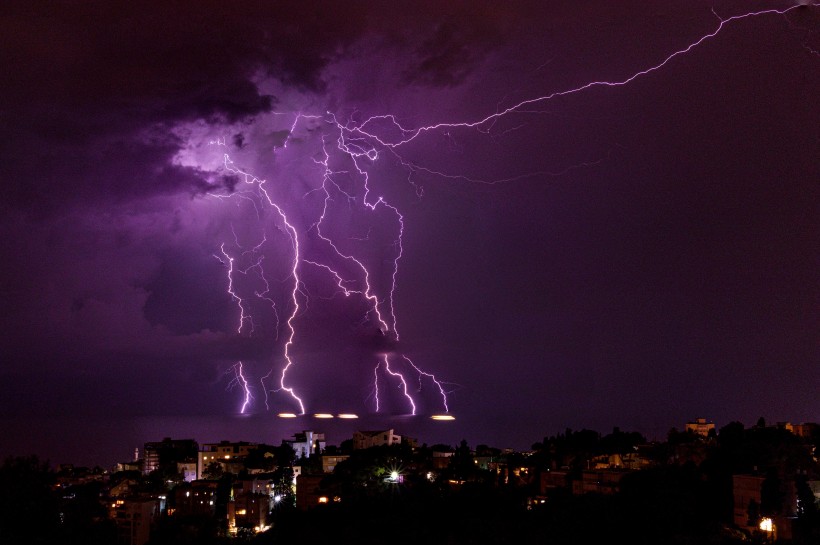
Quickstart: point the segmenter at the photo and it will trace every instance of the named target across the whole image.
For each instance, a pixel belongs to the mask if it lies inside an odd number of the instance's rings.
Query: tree
[[[455,450],[454,454],[450,458],[449,469],[452,473],[454,477],[460,480],[467,480],[474,476],[476,471],[474,459],[470,448],[465,440],[462,440],[460,444]]]
[[[815,496],[808,483],[806,474],[800,474],[795,480],[797,500],[797,520],[795,524],[795,533],[796,543],[801,544],[813,544],[820,543],[820,510],[818,507]]]
[[[802,519],[809,520],[815,520],[818,515],[818,508],[817,501],[811,488],[808,483],[807,475],[801,473],[795,480],[795,484],[797,499],[797,516]]]
[[[761,486],[761,501],[760,510],[762,515],[767,516],[777,515],[782,513],[784,501],[784,494],[782,488],[782,482],[778,475],[777,471],[772,467],[768,472]]]
[[[743,443],[745,427],[741,422],[734,421],[719,429],[718,437],[718,443],[720,447],[734,449]]]
[[[747,525],[750,526],[757,527],[758,524],[761,518],[760,510],[760,506],[755,499],[750,499],[747,509]]]
[[[701,441],[702,437],[692,430],[688,430],[681,432],[674,427],[668,432],[667,441],[670,446],[675,446],[685,444],[696,443]]]
[[[208,464],[203,472],[203,477],[206,479],[216,480],[221,478],[224,474],[224,470],[222,464],[216,461],[215,461]]]
[[[58,498],[52,487],[55,477],[47,462],[41,462],[35,455],[26,457],[8,457],[0,468],[0,543],[11,545],[21,543],[46,543],[55,541],[59,531],[59,519]]]
[[[646,443],[646,438],[641,434],[637,432],[623,432],[616,426],[612,433],[601,438],[599,445],[599,451],[603,454],[608,454],[617,453],[622,454],[633,451],[634,447],[637,445]]]

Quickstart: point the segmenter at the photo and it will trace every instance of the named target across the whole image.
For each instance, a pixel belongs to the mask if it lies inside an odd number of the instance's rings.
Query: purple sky
[[[294,397],[278,388],[287,353],[291,360],[284,383],[304,404],[306,412],[357,412],[403,431],[428,433],[427,415],[445,411],[437,385],[408,366],[404,356],[441,381],[457,423],[427,442],[460,440],[521,447],[568,427],[625,428],[657,434],[702,415],[722,426],[732,420],[819,421],[820,213],[820,8],[787,2],[601,2],[486,3],[194,2],[176,5],[12,2],[0,17],[2,215],[0,414],[8,442],[0,454],[47,446],[52,430],[20,423],[53,418],[153,419],[146,441],[186,431],[163,428],[161,419],[234,417],[245,400],[236,372],[239,360],[252,396],[244,410],[255,419],[300,409]],[[338,272],[348,290],[365,291],[364,269],[342,254],[354,257],[366,268],[376,308],[361,294],[344,295],[326,266]],[[419,418],[393,418],[411,411],[399,379],[388,374],[384,362],[404,375]],[[210,437],[205,427],[186,434],[205,442],[222,438],[278,441],[293,430],[269,437]],[[240,331],[240,306],[228,291],[229,279],[248,316]],[[783,11],[728,19],[761,10]],[[294,429],[319,426],[303,420]]]

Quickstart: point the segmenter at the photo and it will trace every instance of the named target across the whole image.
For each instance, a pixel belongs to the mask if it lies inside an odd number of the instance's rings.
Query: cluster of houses
[[[289,460],[276,453],[277,447],[242,441],[199,444],[191,439],[166,439],[145,444],[141,456],[136,452],[133,460],[116,464],[115,472],[98,472],[62,466],[58,474],[58,485],[64,488],[97,480],[106,481],[105,498],[109,518],[116,522],[119,544],[142,545],[148,541],[154,522],[160,517],[219,517],[226,523],[229,534],[264,531],[270,527],[272,512],[283,502],[304,510],[343,499],[332,489],[327,488],[325,477],[357,450],[403,444],[413,452],[420,450],[415,440],[390,430],[356,431],[351,439],[341,444],[347,448],[328,447],[323,433],[307,430],[283,442]],[[583,467],[568,467],[554,461],[547,465],[532,452],[523,453],[489,448],[468,452],[471,463],[485,475],[494,475],[498,485],[526,486],[531,492],[530,505],[546,502],[557,489],[569,494],[615,494],[624,475],[663,463],[700,462],[705,449],[689,442],[667,452],[667,460],[658,461],[656,445],[635,445],[626,452],[596,453],[585,458]],[[735,525],[748,530],[761,529],[788,537],[788,519],[796,513],[797,496],[793,483],[785,485],[785,504],[780,520],[750,520],[750,510],[763,502],[764,474],[733,475]],[[432,447],[421,462],[404,465],[401,475],[388,473],[386,478],[398,482],[412,475],[433,479],[450,466],[457,449]],[[702,418],[686,424],[685,432],[699,439],[702,447],[716,436],[714,424]],[[808,437],[818,432],[818,424],[789,425],[788,429],[797,436]],[[147,490],[144,483],[146,478],[167,479],[167,486]],[[820,481],[808,480],[816,501],[820,501]],[[458,479],[452,479],[452,487],[461,485]],[[219,479],[226,474],[232,475],[231,479]]]
[[[66,464],[57,467],[57,487],[71,493],[72,488],[95,482],[104,483],[104,497],[109,518],[116,523],[119,544],[142,545],[148,541],[155,522],[159,516],[182,517],[226,517],[229,534],[235,535],[242,529],[259,532],[269,529],[271,511],[280,503],[299,498],[298,507],[307,508],[304,498],[307,494],[297,494],[302,468],[297,461],[320,457],[322,473],[332,473],[336,465],[350,456],[333,449],[333,454],[326,453],[325,434],[307,430],[282,443],[287,446],[288,460],[276,460],[272,452],[276,447],[245,441],[198,444],[194,439],[167,439],[145,443],[141,456],[138,448],[132,460],[117,463],[111,472],[76,467]],[[353,434],[352,449],[363,449],[375,446],[406,443],[415,444],[412,439],[397,435],[392,429],[375,432],[358,431]],[[145,479],[150,477],[167,479],[160,493],[156,487],[145,487]],[[232,474],[229,491],[220,490],[221,482],[218,476]],[[250,464],[248,459],[256,453],[256,463]],[[63,498],[69,500],[74,497],[68,495]]]

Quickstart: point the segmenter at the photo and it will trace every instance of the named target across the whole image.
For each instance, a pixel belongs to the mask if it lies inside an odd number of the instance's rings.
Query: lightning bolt
[[[379,361],[374,369],[374,388],[375,408],[376,412],[380,412],[380,399],[378,381],[378,370],[381,364],[381,361]]]
[[[419,376],[419,392],[422,388],[421,376],[429,377],[438,389],[441,396],[445,412],[449,413],[449,410],[447,396],[447,392],[444,390],[442,382],[436,379],[435,375],[426,372],[420,369],[411,359],[404,355],[401,357],[411,366],[415,369]]]
[[[403,392],[403,394],[407,400],[411,408],[411,414],[416,416],[416,405],[413,398],[409,395],[407,382],[402,374],[391,370],[388,355],[385,354],[382,361],[384,364],[385,371],[392,376],[397,377],[401,385]]]
[[[227,385],[229,390],[236,386],[240,386],[244,393],[243,402],[239,413],[244,414],[250,403],[253,398],[247,379],[244,375],[242,361],[239,361],[231,367],[234,375],[232,381]]]
[[[226,261],[223,261],[215,255],[219,261],[226,265],[228,281],[227,292],[235,302],[236,301],[240,312],[239,323],[237,329],[237,333],[241,334],[246,321],[251,321],[251,328],[253,328],[252,318],[246,314],[245,305],[242,298],[234,291],[233,281],[234,265],[234,258],[227,253],[224,248],[224,244],[221,244],[220,250]]]
[[[293,346],[296,332],[293,322],[300,310],[299,297],[299,287],[300,283],[299,272],[300,251],[298,234],[295,228],[289,221],[284,211],[272,198],[264,186],[265,181],[258,178],[237,168],[226,153],[224,157],[224,168],[233,174],[241,177],[244,183],[255,186],[264,197],[266,201],[278,214],[290,237],[293,254],[291,262],[290,276],[293,281],[293,285],[290,296],[292,310],[286,321],[286,326],[288,330],[288,337],[284,347],[283,355],[285,363],[280,375],[278,391],[286,392],[299,406],[301,414],[305,414],[305,408],[302,399],[296,394],[295,389],[287,384],[287,373],[295,363],[291,355],[291,350]]]
[[[402,147],[428,134],[437,132],[449,137],[455,130],[472,130],[484,133],[494,132],[498,121],[513,114],[543,113],[546,104],[554,99],[582,93],[590,89],[623,87],[662,69],[745,19],[770,16],[783,16],[803,6],[795,5],[783,9],[765,9],[722,18],[713,11],[717,21],[713,29],[650,65],[614,80],[594,80],[577,86],[532,97],[506,107],[498,106],[494,112],[471,120],[442,121],[414,127],[403,125],[394,114],[374,115],[357,122],[351,117],[345,122],[329,111],[321,115],[274,113],[294,116],[282,148],[288,148],[301,119],[317,120],[323,128],[320,158],[312,158],[321,171],[321,183],[307,191],[303,198],[318,192],[321,200],[320,210],[302,235],[312,242],[314,235],[329,251],[330,257],[306,259],[302,256],[299,233],[281,206],[274,201],[262,180],[240,169],[225,154],[223,164],[225,170],[238,177],[254,190],[211,195],[224,200],[236,198],[252,202],[259,221],[265,206],[275,210],[291,244],[289,310],[284,326],[286,339],[282,355],[284,363],[278,377],[278,388],[271,391],[287,393],[305,415],[305,405],[288,380],[289,373],[296,364],[292,354],[296,333],[295,320],[307,305],[307,293],[302,288],[300,265],[306,264],[326,271],[345,298],[355,294],[365,301],[368,309],[364,320],[376,322],[382,334],[397,343],[400,339],[395,298],[399,274],[399,263],[404,254],[405,219],[400,210],[371,188],[370,166],[385,156],[392,158],[408,172],[407,179],[421,199],[424,190],[413,181],[413,174],[422,172],[444,180],[482,184],[495,184],[513,182],[536,176],[561,176],[574,169],[592,167],[604,161],[605,157],[592,157],[580,163],[551,171],[546,170],[493,179],[487,179],[443,172],[405,159],[399,153]],[[367,259],[333,234],[329,219],[336,207],[342,205],[367,211],[375,217],[391,216],[396,230],[390,260],[388,287],[380,286],[369,268]],[[240,270],[223,244],[220,248],[222,257],[214,255],[227,269],[228,293],[238,306],[240,315],[237,333],[242,334],[248,324],[253,333],[253,322],[246,303],[234,288],[235,273],[247,275],[253,271],[265,287],[253,292],[256,297],[269,303],[276,314],[277,339],[281,323],[263,266],[262,245],[268,240],[264,237],[248,254],[251,258],[250,265]],[[387,375],[397,382],[414,416],[419,406],[408,390],[408,381],[386,352],[380,356],[373,372],[376,413],[381,410],[379,375]],[[446,413],[449,407],[445,383],[413,362],[407,355],[396,350],[389,352],[401,360],[407,375],[416,374],[420,392],[426,379],[435,385]],[[246,410],[252,398],[240,361],[234,368],[236,383],[244,385],[245,395],[242,411]],[[273,368],[259,380],[265,394],[265,407],[269,410],[266,382],[275,374]],[[210,143],[227,146],[224,137]],[[339,168],[336,162],[342,160],[351,166]],[[371,235],[367,237],[351,239],[366,243]],[[499,137],[519,126],[495,135]],[[818,53],[804,45],[813,55]]]
[[[358,126],[340,125],[346,132],[374,142],[386,148],[397,148],[414,140],[424,133],[443,129],[466,128],[479,128],[515,112],[521,112],[526,107],[549,101],[555,98],[576,94],[595,87],[618,87],[625,86],[639,78],[660,70],[676,58],[684,55],[721,33],[727,26],[745,19],[770,15],[784,15],[803,6],[795,5],[782,9],[770,9],[750,12],[725,18],[712,11],[718,21],[716,28],[711,32],[704,35],[682,48],[671,53],[658,63],[637,71],[622,79],[613,81],[594,81],[575,87],[524,100],[518,103],[474,121],[442,122],[411,129],[403,126],[393,114],[376,115],[368,118]],[[397,140],[391,140],[381,137],[377,133],[369,131],[366,127],[386,121],[402,136]],[[820,6],[820,4],[814,3],[810,6]]]
[[[372,305],[372,309],[382,330],[386,331],[390,329],[379,311],[379,302],[370,284],[370,274],[366,266],[358,259],[352,255],[344,253],[334,242],[331,238],[323,234],[321,226],[328,213],[328,209],[333,200],[329,186],[333,187],[341,194],[345,196],[348,200],[355,201],[355,198],[346,192],[333,181],[334,172],[329,167],[330,156],[325,146],[323,146],[324,160],[316,160],[324,169],[322,184],[322,189],[325,195],[322,212],[318,220],[314,225],[317,236],[331,247],[337,256],[346,261],[353,263],[362,273],[363,277],[364,289],[357,291]],[[327,265],[323,265],[337,278],[341,281],[341,277],[338,272]]]

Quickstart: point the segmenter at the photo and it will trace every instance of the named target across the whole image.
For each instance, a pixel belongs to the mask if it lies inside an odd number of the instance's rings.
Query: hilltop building
[[[709,436],[710,432],[715,432],[715,425],[713,422],[709,422],[704,418],[698,418],[693,422],[688,422],[685,427],[685,431],[692,432],[705,438]]]

